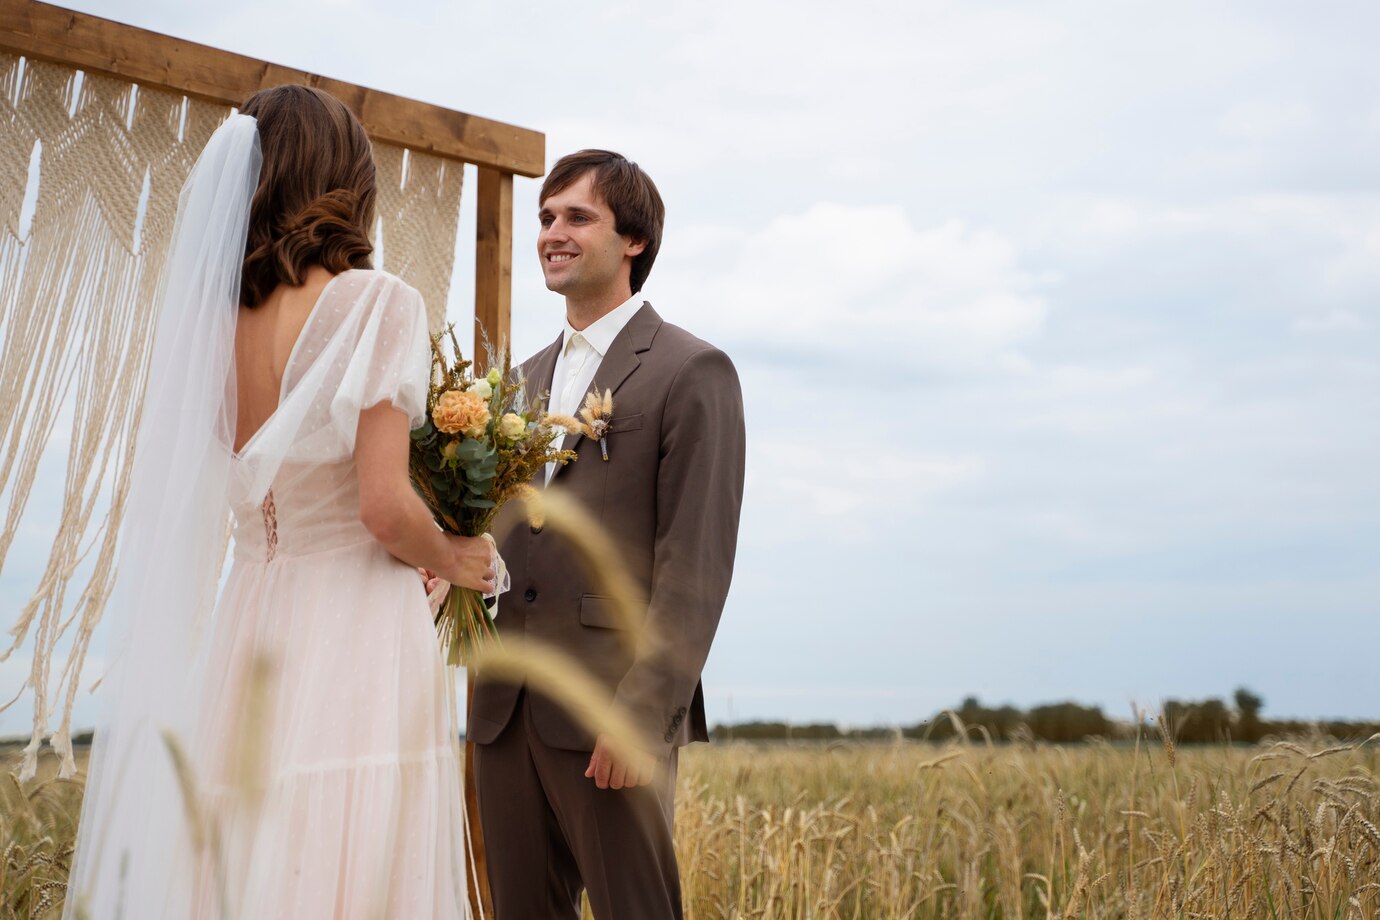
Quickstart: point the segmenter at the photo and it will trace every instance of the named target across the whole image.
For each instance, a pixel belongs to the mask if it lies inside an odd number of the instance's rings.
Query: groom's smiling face
[[[540,229],[537,244],[542,269],[548,289],[570,298],[602,300],[614,298],[608,306],[613,306],[630,296],[629,281],[632,260],[646,246],[617,233],[615,214],[593,186],[593,172],[587,172],[575,182],[544,200],[539,211]]]

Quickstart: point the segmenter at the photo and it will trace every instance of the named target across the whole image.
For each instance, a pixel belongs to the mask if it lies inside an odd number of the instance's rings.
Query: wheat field
[[[1254,747],[1177,749],[1162,742],[1068,747],[971,744],[695,745],[682,753],[676,833],[687,918],[714,918],[1326,918],[1367,920],[1380,915],[1380,756],[1373,745],[1340,745],[1319,739],[1310,743],[1281,742]],[[56,918],[80,799],[81,784],[43,776],[23,788],[7,773],[0,780],[2,918]]]
[[[953,918],[1195,918],[1369,918],[1380,916],[1380,792],[1376,782],[1377,755],[1371,747],[1283,743],[1253,748],[1179,749],[1163,745],[1050,747],[893,745],[816,748],[726,746],[685,752],[677,830],[688,914],[696,918],[742,917]]]

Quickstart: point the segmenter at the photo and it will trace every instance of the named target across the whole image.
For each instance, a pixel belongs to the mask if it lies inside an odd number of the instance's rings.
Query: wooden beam
[[[530,177],[544,174],[545,140],[542,133],[471,115],[199,44],[32,0],[0,0],[0,51],[129,80],[134,83],[224,105],[237,106],[256,91],[290,82],[316,86],[340,98],[354,111],[374,140]]]
[[[513,174],[482,166],[478,170],[476,201],[475,301],[474,362],[477,374],[488,368],[485,338],[497,348],[510,348],[512,254]],[[474,768],[474,743],[467,740],[464,753],[464,797],[471,833],[471,856],[476,870],[469,884],[471,911],[476,917],[493,917],[492,898],[489,887],[487,851],[480,820]],[[474,682],[469,676],[467,713],[472,713]]]
[[[482,343],[484,333],[492,344],[498,348],[511,347],[511,313],[513,186],[513,174],[480,166],[476,202],[475,308],[475,344],[476,366],[481,368],[485,364]]]
[[[493,902],[488,873],[487,849],[481,825],[474,765],[475,744],[467,739],[464,749],[464,806],[467,812],[470,832],[470,862],[476,871],[467,874],[467,890],[472,916],[478,918],[494,918]],[[467,674],[466,714],[473,713],[474,674]]]

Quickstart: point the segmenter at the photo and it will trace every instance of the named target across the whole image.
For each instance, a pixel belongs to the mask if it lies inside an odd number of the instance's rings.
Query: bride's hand
[[[446,535],[454,554],[454,560],[450,571],[438,574],[452,584],[473,589],[485,594],[494,593],[497,574],[497,555],[492,543],[483,537],[469,537]]]

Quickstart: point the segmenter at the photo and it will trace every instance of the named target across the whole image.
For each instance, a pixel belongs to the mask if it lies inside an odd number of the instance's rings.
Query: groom
[[[569,435],[564,446],[577,452],[576,462],[540,473],[533,485],[561,491],[600,521],[620,550],[620,559],[648,600],[637,650],[626,640],[609,599],[598,595],[595,580],[557,535],[523,524],[498,534],[513,586],[496,621],[500,633],[550,644],[578,660],[641,730],[643,750],[620,758],[604,735],[593,736],[556,703],[519,684],[477,679],[469,727],[496,920],[578,917],[583,888],[598,920],[653,920],[682,917],[680,880],[671,836],[678,747],[708,738],[700,677],[730,585],[743,487],[745,436],[741,392],[734,366],[722,352],[662,318],[639,293],[657,255],[665,210],[651,177],[619,154],[587,149],[558,160],[540,190],[538,253],[548,289],[565,296],[565,325],[558,339],[521,366],[533,395],[550,392],[550,411],[575,415],[589,391],[613,391],[609,429],[602,441]]]

